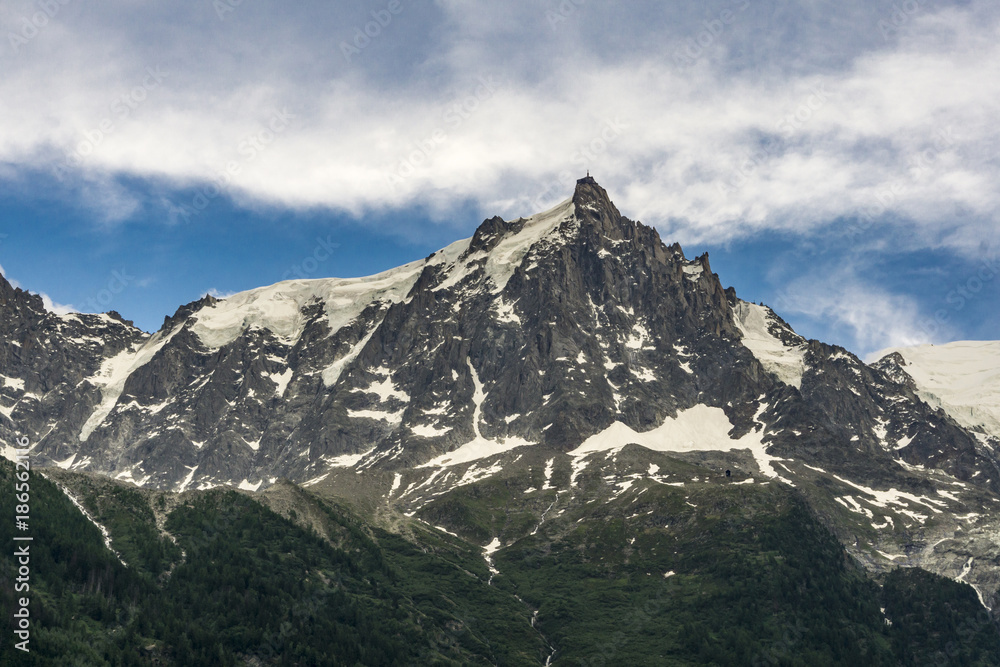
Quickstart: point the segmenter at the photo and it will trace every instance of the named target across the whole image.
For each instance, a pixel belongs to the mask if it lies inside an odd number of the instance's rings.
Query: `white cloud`
[[[70,305],[66,305],[55,302],[45,293],[38,293],[42,299],[44,308],[50,312],[57,314],[66,314],[80,311]],[[2,265],[0,265],[0,276],[3,276],[15,289],[21,287],[19,282],[8,277],[6,271]]]
[[[12,287],[16,289],[21,287],[21,285],[18,281],[13,279],[8,275],[6,271],[2,265],[0,265],[0,276],[3,276]]]
[[[425,205],[442,217],[472,199],[488,214],[520,215],[533,212],[541,198],[561,199],[588,166],[628,215],[658,226],[683,242],[723,241],[774,228],[804,234],[833,220],[869,210],[875,222],[862,221],[861,233],[884,218],[912,226],[913,245],[949,245],[966,251],[997,224],[1000,96],[1000,50],[996,14],[986,2],[922,9],[884,41],[875,25],[893,10],[857,2],[823,8],[773,10],[760,2],[719,35],[691,68],[678,67],[673,56],[728,4],[685,9],[638,5],[630,13],[584,5],[553,28],[538,4],[513,2],[503,7],[442,1],[428,11],[441,29],[420,40],[426,17],[411,6],[350,64],[344,61],[328,34],[347,39],[366,14],[342,16],[327,34],[288,36],[307,29],[302,19],[242,6],[223,22],[204,8],[161,17],[165,38],[146,44],[135,30],[98,31],[70,6],[15,61],[0,85],[7,120],[0,129],[0,162],[43,168],[78,162],[68,175],[86,201],[112,222],[135,214],[140,203],[113,179],[120,174],[158,180],[168,187],[205,184],[233,167],[226,194],[247,205],[262,201],[297,207],[322,206],[360,214],[369,209]],[[280,132],[269,132],[268,123],[284,108],[294,116]],[[606,47],[608,21],[614,21],[614,34],[646,36]],[[113,8],[125,18],[150,9],[122,1]],[[234,76],[234,53],[249,54]],[[403,47],[419,58],[392,60]],[[856,32],[875,37],[874,43],[859,43]],[[756,49],[770,54],[765,62],[754,62]],[[149,69],[162,68],[162,81],[150,77]]]
[[[60,315],[79,312],[76,308],[70,305],[66,305],[55,302],[45,293],[41,293],[38,295],[42,298],[45,309],[55,314]]]
[[[793,281],[780,291],[772,307],[781,315],[790,318],[803,316],[827,328],[831,337],[840,339],[840,344],[864,358],[876,351],[890,347],[901,347],[952,340],[954,332],[923,313],[917,300],[907,295],[895,294],[861,279],[849,265],[836,272],[822,277],[808,276]]]

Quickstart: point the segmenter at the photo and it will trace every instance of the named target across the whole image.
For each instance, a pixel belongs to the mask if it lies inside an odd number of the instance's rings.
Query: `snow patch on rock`
[[[940,345],[923,345],[914,347],[886,349],[875,354],[874,358],[878,359],[897,351],[906,361],[904,368],[917,385],[917,395],[931,406],[943,409],[962,426],[975,431],[983,431],[994,437],[1000,437],[1000,341],[961,341]]]
[[[100,426],[115,407],[127,380],[135,371],[150,361],[181,329],[182,324],[165,335],[159,331],[137,348],[125,350],[115,356],[104,361],[97,375],[87,378],[87,381],[101,388],[102,400],[84,424],[79,435],[80,441],[85,442],[93,432]]]
[[[439,456],[418,467],[431,467],[448,466],[470,462],[505,452],[521,446],[528,446],[536,444],[517,437],[513,437],[497,440],[491,440],[484,437],[481,433],[479,424],[482,414],[482,404],[485,398],[484,387],[470,359],[466,359],[474,384],[473,402],[474,406],[473,423],[474,438],[457,449]]]
[[[506,286],[507,282],[535,244],[555,231],[564,223],[575,219],[575,206],[571,198],[562,202],[549,210],[532,216],[526,219],[522,228],[518,233],[505,236],[489,254],[485,268],[486,274],[494,286],[493,291],[499,294]]]
[[[373,303],[398,303],[404,300],[426,266],[455,260],[468,246],[468,239],[451,244],[427,259],[413,262],[372,276],[343,279],[338,278],[284,281],[273,285],[234,294],[198,311],[194,316],[193,331],[207,348],[217,349],[233,342],[247,330],[254,327],[267,330],[289,344],[297,342],[307,322],[302,309],[314,303],[323,303],[331,332],[336,332],[354,320]]]
[[[767,371],[774,374],[785,384],[800,388],[806,368],[805,360],[806,348],[805,344],[789,345],[771,334],[768,328],[769,322],[773,314],[769,308],[744,301],[738,301],[734,309],[736,326],[743,335],[742,342],[762,364]]]
[[[773,466],[773,462],[783,460],[767,454],[761,431],[752,431],[737,440],[729,435],[734,427],[722,409],[703,405],[697,405],[687,410],[680,411],[676,418],[668,418],[660,426],[645,432],[637,432],[622,422],[616,422],[603,431],[588,438],[577,448],[569,453],[574,457],[581,458],[591,453],[601,451],[618,451],[628,444],[634,443],[655,451],[676,452],[750,450],[763,474],[771,478],[784,480]]]

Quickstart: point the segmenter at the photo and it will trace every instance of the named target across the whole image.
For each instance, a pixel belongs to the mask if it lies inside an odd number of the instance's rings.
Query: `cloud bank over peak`
[[[359,4],[222,0],[169,6],[123,0],[95,3],[10,1],[0,9],[0,109],[0,183],[27,198],[62,197],[101,230],[210,221],[200,213],[220,199],[245,211],[326,212],[365,228],[406,217],[414,219],[398,237],[449,236],[478,216],[534,214],[565,198],[588,168],[624,212],[685,245],[723,246],[779,237],[824,246],[857,262],[886,253],[942,252],[972,261],[984,243],[996,244],[1000,171],[1000,7],[985,0],[857,0],[798,3],[752,0],[667,3],[639,0],[626,6],[570,0],[531,2],[373,0]],[[918,339],[928,306],[915,296],[856,275],[844,276],[845,294],[870,297],[873,313],[847,315],[848,301],[801,306],[801,317],[842,317],[843,334],[866,347]],[[774,289],[818,292],[823,280],[803,273]],[[884,314],[899,324],[888,334],[875,333]]]
[[[626,210],[686,241],[737,237],[768,228],[801,232],[847,218],[859,229],[893,219],[913,228],[921,242],[973,247],[982,230],[997,223],[997,117],[1000,107],[998,11],[987,3],[907,4],[908,13],[889,4],[821,3],[798,9],[741,0],[678,8],[639,3],[629,10],[572,3],[438,3],[432,7],[370,3],[369,12],[245,3],[219,15],[208,5],[167,14],[129,1],[97,7],[67,4],[31,40],[5,51],[0,97],[10,120],[0,130],[0,161],[53,172],[110,200],[109,218],[127,218],[135,212],[106,182],[122,176],[145,178],[172,187],[217,184],[222,193],[239,201],[338,209],[359,215],[368,210],[425,205],[445,216],[455,202],[475,201],[483,211],[527,214],[567,177],[591,167]],[[2,26],[14,35],[34,4],[12,5]],[[601,28],[609,19],[622,24],[612,35]],[[161,21],[159,31],[142,28],[152,17]]]

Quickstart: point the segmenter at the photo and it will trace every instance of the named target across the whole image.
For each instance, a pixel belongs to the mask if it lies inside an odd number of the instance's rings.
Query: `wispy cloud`
[[[298,12],[270,4],[242,5],[220,22],[212,12],[190,9],[162,18],[162,36],[149,40],[135,30],[95,31],[93,21],[116,25],[156,10],[122,1],[91,16],[67,7],[29,47],[49,49],[45,59],[22,54],[11,62],[0,89],[9,119],[0,130],[0,161],[54,170],[83,149],[88,155],[66,173],[110,222],[134,215],[139,205],[115,182],[118,175],[154,179],[169,188],[212,182],[234,162],[241,166],[225,193],[239,201],[352,211],[421,205],[443,214],[471,200],[488,213],[526,214],[545,183],[590,167],[625,210],[686,242],[744,237],[769,228],[805,233],[819,226],[876,212],[874,224],[901,224],[913,229],[912,242],[967,248],[996,224],[1000,101],[1000,46],[996,8],[985,2],[925,6],[888,32],[878,24],[892,16],[891,3],[853,3],[778,10],[765,3],[725,2],[671,9],[640,2],[628,13],[587,4],[553,27],[537,3],[513,2],[500,6],[442,1],[430,8],[407,7],[364,52],[347,62],[329,43],[330,32],[349,38],[368,12],[349,12],[310,17],[329,30],[311,30]],[[297,121],[250,161],[246,140],[267,131],[268,117],[284,108],[296,109]],[[258,38],[266,52],[294,32],[296,38],[272,59],[248,56],[239,77],[232,77],[233,55]],[[616,33],[639,37],[612,48],[597,38],[608,20],[616,21]],[[601,130],[609,120],[628,128],[611,143],[601,141]],[[143,91],[150,67],[169,73],[161,86]],[[400,182],[389,178],[413,155],[420,166]],[[499,81],[489,98],[474,101],[483,76]],[[677,53],[700,40],[707,43],[689,63],[679,62]],[[414,57],[411,69],[386,68],[401,53]],[[455,114],[456,105],[475,103],[474,113]],[[121,100],[142,97],[125,116]],[[511,60],[497,72],[497,48]],[[18,22],[16,3],[7,21]],[[309,62],[320,51],[328,59]]]
[[[50,312],[57,314],[66,314],[79,311],[76,308],[70,305],[58,303],[52,300],[49,295],[43,292],[38,295],[42,298],[44,308]],[[15,289],[21,287],[20,283],[8,276],[4,267],[0,264],[0,276],[3,276]]]
[[[217,299],[224,299],[234,295],[236,292],[218,290],[218,289],[213,287],[209,289],[204,293],[200,296],[203,298],[206,296],[211,296]]]
[[[50,312],[60,315],[79,312],[76,308],[70,305],[62,304],[55,302],[45,293],[40,293],[39,295],[42,299],[44,308]]]
[[[251,211],[290,208],[346,212],[360,223],[417,211],[407,238],[425,237],[428,224],[467,224],[474,213],[512,217],[531,213],[567,195],[575,179],[589,167],[626,215],[657,226],[670,241],[715,246],[780,236],[824,248],[823,270],[810,266],[782,277],[783,315],[832,322],[828,335],[863,353],[885,346],[953,337],[995,284],[960,312],[939,303],[962,276],[944,277],[926,299],[880,281],[877,272],[857,270],[863,258],[934,250],[972,261],[1000,225],[1000,130],[1000,8],[986,0],[898,3],[891,0],[848,0],[838,3],[781,3],[774,0],[708,0],[698,3],[633,2],[625,9],[606,3],[468,2],[405,3],[387,20],[381,2],[312,4],[230,3],[221,17],[209,2],[169,6],[116,0],[98,5],[67,2],[25,43],[1,45],[0,182],[28,197],[64,196],[106,231],[133,219],[147,225],[192,220],[200,205],[224,197]],[[10,0],[0,12],[0,32],[17,34],[38,8],[31,0]],[[948,307],[949,321],[927,327],[928,316]],[[270,125],[276,114],[295,116],[278,133]]]
[[[929,326],[930,318],[922,310],[919,302],[911,296],[894,293],[860,277],[852,267],[846,266],[821,278],[806,276],[793,281],[779,293],[773,306],[782,316],[806,318],[827,328],[831,339],[839,339],[843,345],[864,358],[886,348],[916,345],[951,340],[954,333],[949,327]]]
[[[21,288],[21,284],[16,280],[10,277],[7,273],[4,267],[0,264],[0,276],[3,276],[14,289]]]

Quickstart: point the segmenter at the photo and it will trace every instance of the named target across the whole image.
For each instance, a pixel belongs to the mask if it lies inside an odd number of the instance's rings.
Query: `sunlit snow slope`
[[[920,397],[932,406],[941,407],[963,426],[976,430],[981,429],[990,435],[1000,438],[1000,341],[963,341],[940,345],[924,345],[915,347],[886,349],[874,356],[878,359],[897,351],[907,362],[903,370],[912,377],[917,386]]]

